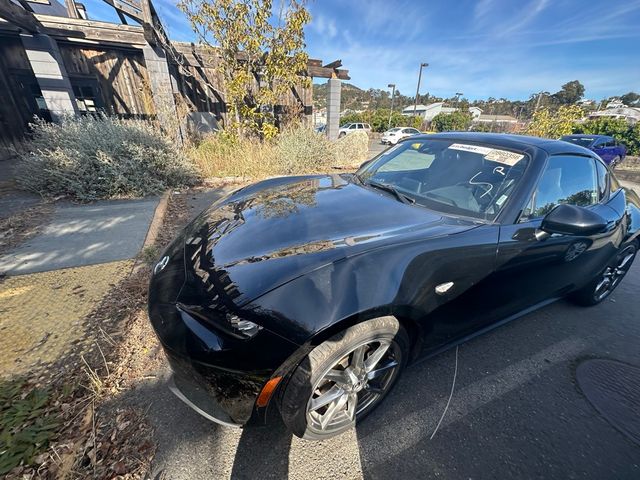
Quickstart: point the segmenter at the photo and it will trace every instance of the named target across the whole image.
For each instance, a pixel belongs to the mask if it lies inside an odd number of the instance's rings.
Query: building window
[[[95,79],[73,79],[72,77],[71,82],[78,109],[80,113],[94,113],[102,110],[103,107],[99,93],[97,82]]]

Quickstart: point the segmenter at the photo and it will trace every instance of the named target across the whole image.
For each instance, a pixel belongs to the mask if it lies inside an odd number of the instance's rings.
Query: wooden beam
[[[132,18],[137,21],[142,22],[143,20],[141,8],[136,8],[131,2],[127,2],[119,0],[104,0],[105,2],[113,7],[119,15],[124,14]]]
[[[307,72],[309,76],[313,77],[322,78],[332,78],[336,77],[343,80],[349,80],[348,70],[341,70],[339,69],[335,70],[331,68],[319,67],[309,65],[307,68]]]
[[[46,15],[35,15],[43,27],[43,32],[51,36],[77,42],[85,42],[93,44],[99,44],[105,42],[119,44],[129,47],[141,47],[145,45],[145,41],[142,27],[131,25],[123,25],[106,22],[79,19],[75,19]]]
[[[336,69],[342,66],[342,61],[340,60],[336,60],[328,64],[324,65],[324,68],[327,68]]]
[[[42,26],[33,13],[26,10],[20,6],[14,3],[10,0],[0,0],[0,16],[9,22],[31,33],[40,33]]]
[[[80,18],[80,16],[74,0],[65,0],[65,4],[67,11],[68,14],[70,18],[76,18],[74,19]]]
[[[27,1],[28,0],[18,0],[18,1],[23,8],[29,12],[35,13],[32,7]]]

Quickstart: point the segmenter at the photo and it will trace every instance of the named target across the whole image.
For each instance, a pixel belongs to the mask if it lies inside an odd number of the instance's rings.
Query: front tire
[[[615,168],[621,161],[622,160],[620,156],[618,154],[611,162],[610,167],[611,169],[615,169]]]
[[[282,395],[279,406],[284,423],[298,437],[313,440],[323,440],[339,434],[350,428],[373,410],[383,399],[394,385],[408,358],[409,352],[409,339],[406,332],[394,317],[380,317],[353,326],[333,336],[312,350],[295,370]]]
[[[569,298],[576,303],[583,306],[591,306],[599,304],[603,301],[615,290],[629,270],[635,258],[637,251],[637,246],[634,242],[621,249],[613,260],[607,265],[603,271],[584,287],[570,295]]]

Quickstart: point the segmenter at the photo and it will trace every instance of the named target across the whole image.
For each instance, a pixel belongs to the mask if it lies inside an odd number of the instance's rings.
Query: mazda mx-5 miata
[[[216,202],[196,218],[168,248],[156,266],[150,285],[149,310],[151,322],[164,348],[173,372],[172,391],[200,413],[215,422],[237,426],[265,418],[268,407],[273,405],[293,434],[310,439],[324,439],[348,429],[380,403],[408,363],[437,353],[566,295],[581,305],[595,305],[609,296],[630,268],[639,246],[640,199],[633,191],[623,188],[597,155],[585,148],[565,142],[520,136],[465,133],[412,136],[363,165],[356,173],[275,178],[245,187]]]

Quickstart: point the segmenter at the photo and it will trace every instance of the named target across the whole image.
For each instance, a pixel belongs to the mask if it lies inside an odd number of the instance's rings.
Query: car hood
[[[235,305],[242,305],[278,286],[318,267],[389,244],[457,233],[478,226],[474,222],[446,217],[422,207],[404,204],[388,194],[350,181],[351,176],[327,175],[274,179],[242,189],[205,210],[188,228],[185,237],[185,258],[188,275],[208,283],[214,282],[217,292],[229,295]]]

